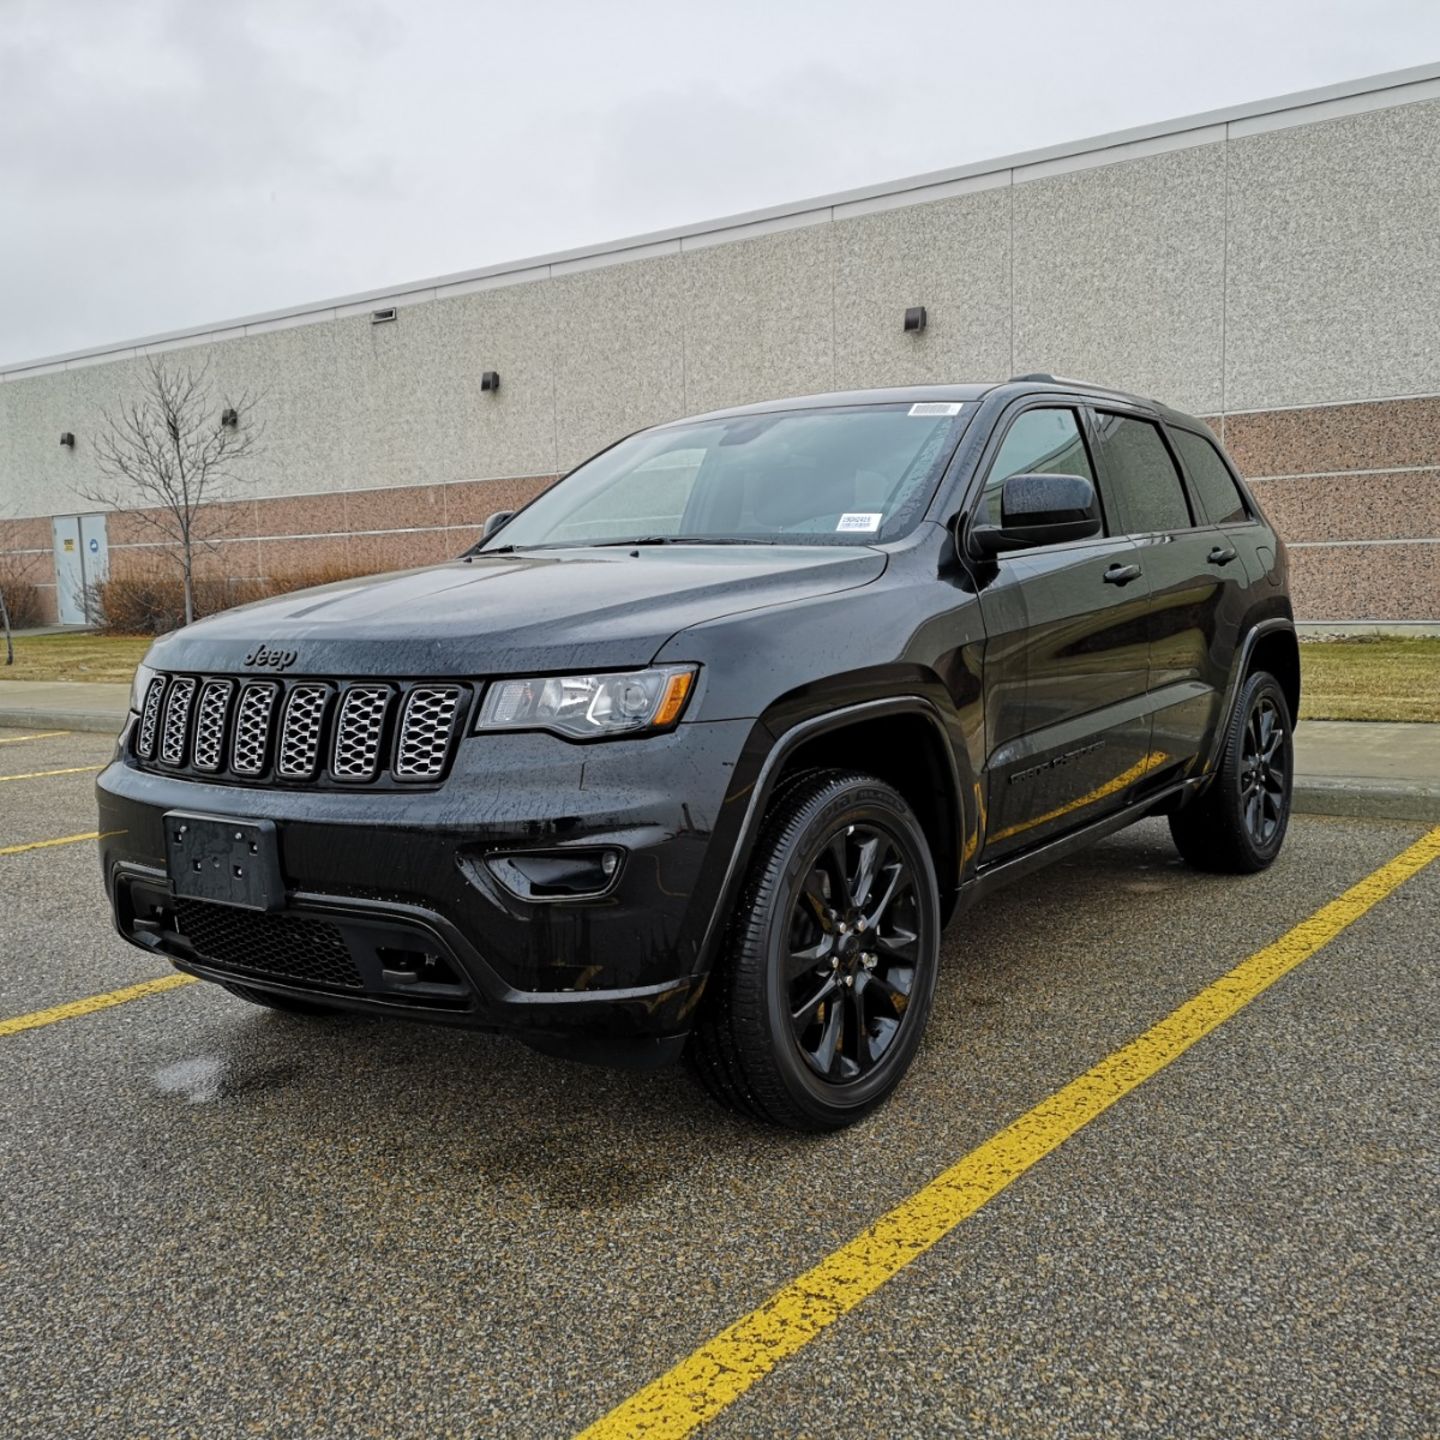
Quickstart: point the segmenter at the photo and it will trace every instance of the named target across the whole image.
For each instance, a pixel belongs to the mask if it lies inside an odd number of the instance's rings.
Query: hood
[[[300,591],[219,614],[157,640],[148,663],[164,669],[254,673],[414,676],[478,675],[645,666],[670,636],[700,622],[861,586],[881,576],[886,566],[885,552],[862,546],[689,546],[579,549],[487,556]]]

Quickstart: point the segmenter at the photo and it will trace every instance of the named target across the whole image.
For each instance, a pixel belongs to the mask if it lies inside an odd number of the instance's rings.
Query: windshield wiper
[[[596,548],[677,545],[746,545],[757,544],[770,545],[777,542],[759,537],[713,537],[658,535],[650,535],[632,538],[606,541],[578,542],[591,548]]]

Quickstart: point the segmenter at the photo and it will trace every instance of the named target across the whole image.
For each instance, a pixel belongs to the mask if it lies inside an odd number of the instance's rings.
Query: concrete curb
[[[1394,782],[1350,777],[1297,777],[1293,797],[1294,813],[1364,818],[1440,822],[1440,787],[1418,784],[1398,785]]]
[[[8,708],[0,710],[0,726],[40,729],[55,729],[108,734],[117,737],[125,721],[125,712],[113,713],[51,709]]]

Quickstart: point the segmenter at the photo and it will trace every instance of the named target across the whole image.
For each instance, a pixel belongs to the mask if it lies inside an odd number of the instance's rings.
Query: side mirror
[[[512,510],[496,511],[488,516],[482,527],[481,542],[487,540],[511,518],[515,512]]]
[[[969,533],[973,545],[982,556],[990,557],[1007,551],[1089,538],[1101,532],[1093,483],[1078,475],[1030,473],[1008,476],[1003,485],[1001,503],[1002,524],[977,526]]]

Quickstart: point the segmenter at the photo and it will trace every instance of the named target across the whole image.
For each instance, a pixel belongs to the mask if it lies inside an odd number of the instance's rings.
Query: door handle
[[[1104,573],[1103,578],[1106,583],[1123,586],[1140,577],[1142,573],[1141,568],[1138,564],[1130,564],[1124,565],[1116,563],[1111,565]]]
[[[1209,553],[1207,557],[1207,563],[1219,566],[1224,566],[1236,558],[1237,552],[1233,546],[1225,545],[1216,545]]]

